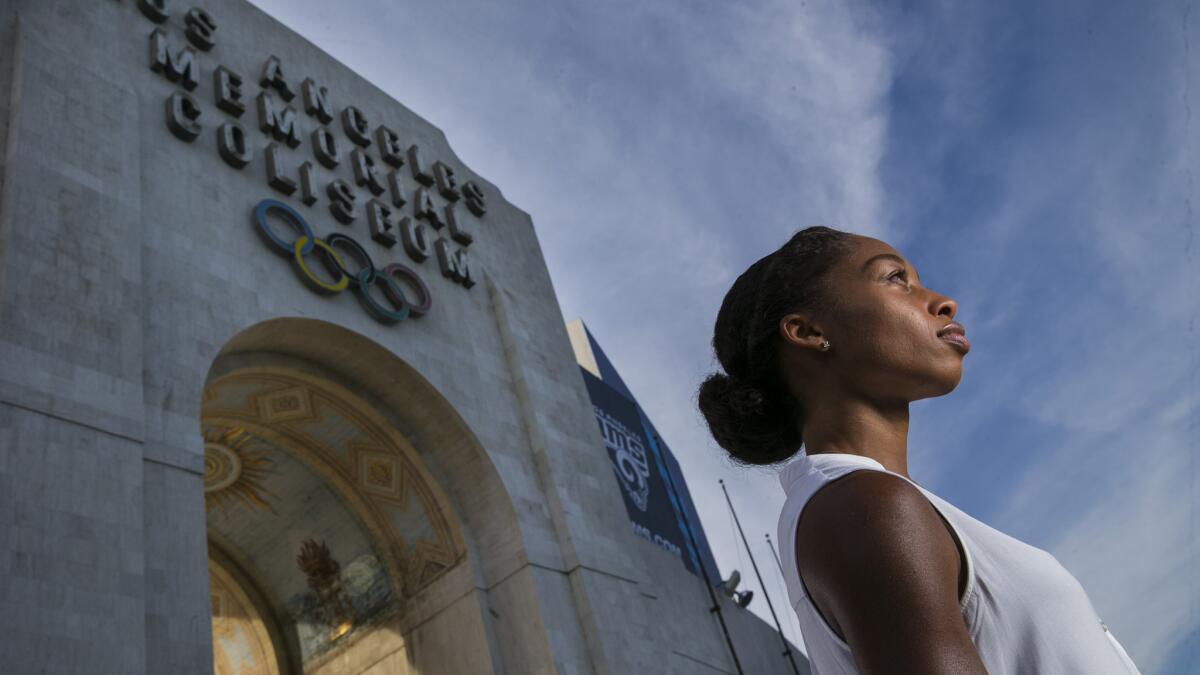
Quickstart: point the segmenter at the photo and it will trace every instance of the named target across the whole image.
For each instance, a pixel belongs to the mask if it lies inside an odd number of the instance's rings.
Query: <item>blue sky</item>
[[[972,343],[959,388],[947,396],[912,404],[910,475],[979,520],[1054,554],[1081,581],[1099,612],[1145,674],[1200,671],[1200,467],[1197,462],[1197,324],[1200,292],[1195,232],[1200,113],[1200,23],[1190,2],[877,3],[761,0],[750,2],[460,2],[252,0],[445,131],[457,154],[533,217],[566,319],[582,316],[679,458],[722,569],[750,567],[734,541],[717,478],[726,478],[754,546],[773,528],[784,497],[772,471],[735,469],[709,438],[694,404],[694,388],[715,365],[708,342],[719,301],[739,272],[804,226],[822,224],[885,239],[910,259],[926,285],[953,296]],[[780,605],[783,588],[774,574],[767,586]]]

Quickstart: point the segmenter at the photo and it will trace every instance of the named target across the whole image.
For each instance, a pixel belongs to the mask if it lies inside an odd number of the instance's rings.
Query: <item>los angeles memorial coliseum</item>
[[[657,545],[637,534],[600,427],[529,216],[503,198],[503,176],[481,177],[460,161],[441,131],[274,19],[242,0],[7,0],[0,4],[0,623],[0,671],[13,674],[258,674],[808,673],[799,652],[795,671],[775,628],[706,586],[693,545]]]

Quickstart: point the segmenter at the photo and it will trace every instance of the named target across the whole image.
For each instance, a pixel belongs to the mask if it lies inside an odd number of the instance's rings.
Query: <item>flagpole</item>
[[[768,532],[764,535],[771,550],[780,572],[781,576],[786,579],[779,555],[778,554]]]
[[[782,655],[788,659],[795,674],[800,675],[798,667],[794,659],[791,648],[784,635],[779,621],[752,552],[749,546],[732,503],[723,479],[718,479],[740,535],[748,553],[757,578],[784,648]]]
[[[711,602],[710,613],[716,614],[738,675],[745,675],[742,667],[721,610],[719,601],[713,589],[713,584],[707,573],[699,547],[687,517],[683,502],[676,489],[669,465],[663,462],[664,474],[667,479],[668,487],[674,496],[675,500],[680,506],[687,534],[692,547],[696,552],[696,561],[702,575]],[[656,434],[652,434],[652,442],[657,444],[662,441]]]

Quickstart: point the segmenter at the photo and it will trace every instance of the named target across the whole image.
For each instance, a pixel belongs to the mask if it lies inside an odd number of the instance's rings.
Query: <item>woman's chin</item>
[[[939,370],[931,375],[924,383],[926,385],[920,395],[914,400],[944,396],[955,390],[961,381],[963,372],[962,360],[958,358],[957,362]]]

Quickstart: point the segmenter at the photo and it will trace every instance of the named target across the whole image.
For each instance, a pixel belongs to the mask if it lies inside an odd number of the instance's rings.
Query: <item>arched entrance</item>
[[[479,598],[482,569],[471,553],[479,544],[467,538],[476,505],[462,503],[458,475],[466,470],[476,477],[476,490],[498,480],[486,457],[449,406],[416,374],[382,348],[351,332],[316,321],[280,320],[258,326],[234,338],[213,365],[202,395],[200,420],[205,449],[205,499],[213,621],[214,669],[218,672],[244,673],[493,672],[497,661],[495,639]],[[329,358],[331,346],[359,359],[371,351],[378,360],[366,378],[352,363]],[[494,502],[492,520],[516,516],[502,500]]]

